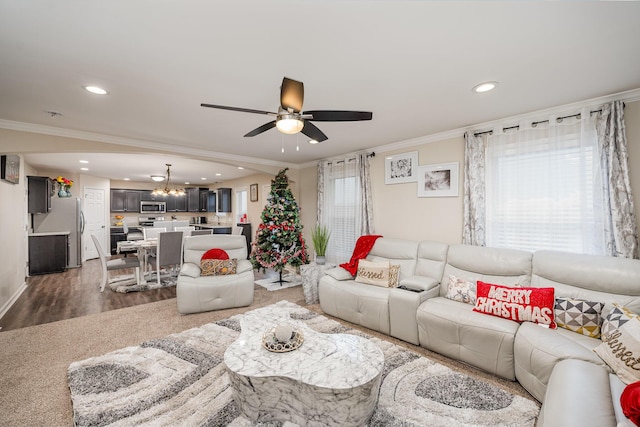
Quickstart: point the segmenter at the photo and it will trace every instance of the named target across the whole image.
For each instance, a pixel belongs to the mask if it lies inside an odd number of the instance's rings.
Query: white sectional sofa
[[[510,380],[516,380],[543,404],[538,426],[609,426],[632,425],[620,410],[619,397],[625,386],[592,349],[603,341],[561,328],[549,329],[528,322],[523,323],[475,312],[472,305],[445,298],[450,274],[474,283],[478,280],[509,286],[554,287],[556,297],[584,299],[606,303],[618,302],[636,313],[640,312],[640,261],[616,258],[547,251],[530,252],[465,245],[449,245],[430,241],[416,242],[404,240],[379,238],[366,258],[371,261],[387,260],[400,266],[400,285],[422,292],[360,284],[345,270],[339,267],[328,271],[319,284],[320,306],[326,313],[426,348]]]

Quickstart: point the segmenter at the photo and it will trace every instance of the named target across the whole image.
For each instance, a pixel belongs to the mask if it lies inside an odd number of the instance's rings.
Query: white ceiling
[[[189,0],[100,0],[1,0],[0,5],[0,127],[67,135],[140,147],[140,151],[186,153],[190,158],[208,152],[207,162],[218,160],[234,167],[238,158],[259,164],[302,164],[359,150],[386,145],[511,116],[640,88],[640,2],[529,2],[358,0],[251,0],[237,1]],[[202,102],[277,112],[280,84],[284,76],[305,82],[305,109],[340,109],[373,111],[373,121],[316,124],[330,139],[318,145],[309,145],[303,135],[285,136],[273,129],[254,138],[243,138],[245,133],[273,119],[268,116],[202,108]],[[102,156],[103,172],[115,179],[136,174],[145,177],[165,166],[167,156],[140,156],[129,162]],[[208,165],[196,174],[185,164],[175,168],[176,179],[197,180],[219,165]],[[472,86],[487,80],[499,81],[498,89],[484,94],[471,93]],[[25,159],[55,167],[65,155],[29,156]],[[87,84],[101,85],[110,92],[106,97],[89,94],[81,88]],[[46,111],[63,113],[54,119]]]

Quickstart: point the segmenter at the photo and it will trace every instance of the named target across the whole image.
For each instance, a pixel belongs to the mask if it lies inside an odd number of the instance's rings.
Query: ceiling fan
[[[282,82],[280,98],[280,106],[277,113],[259,110],[201,103],[202,107],[212,108],[275,116],[275,120],[259,127],[243,136],[248,137],[253,137],[275,127],[281,132],[287,134],[294,134],[300,132],[317,142],[325,141],[329,138],[315,125],[310,121],[329,122],[354,121],[372,120],[372,112],[336,110],[318,110],[302,111],[302,107],[304,95],[304,87],[302,82],[284,77]]]

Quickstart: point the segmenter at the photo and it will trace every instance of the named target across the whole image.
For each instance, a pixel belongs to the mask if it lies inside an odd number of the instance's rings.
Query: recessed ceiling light
[[[204,181],[208,178],[202,177],[201,176],[201,180]]]
[[[215,176],[221,176],[221,173],[216,173]]]
[[[124,178],[123,177],[124,181],[128,181],[131,179],[129,178]]]
[[[90,168],[83,167],[79,169],[83,170],[81,171],[88,171],[89,169]]]
[[[498,84],[499,83],[494,81],[490,81],[488,82],[484,82],[477,85],[472,88],[472,91],[477,93],[481,93],[489,91],[495,88]]]
[[[158,182],[164,181],[165,177],[164,176],[152,175],[151,178],[153,181]]]
[[[83,88],[89,92],[94,93],[92,94],[105,95],[109,93],[104,89],[100,87],[91,85],[83,86]]]
[[[186,182],[183,184],[188,185],[190,184],[190,182]]]
[[[238,168],[239,170],[243,170],[245,168],[240,166]]]
[[[317,144],[320,143],[316,140],[311,140],[310,139],[309,144]]]
[[[89,162],[90,161],[84,160],[79,160],[79,163],[88,164]]]

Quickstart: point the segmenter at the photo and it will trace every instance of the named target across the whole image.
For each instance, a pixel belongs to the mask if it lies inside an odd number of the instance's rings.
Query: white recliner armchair
[[[184,242],[184,262],[177,283],[176,295],[178,312],[182,314],[195,313],[249,305],[253,302],[254,290],[254,274],[252,264],[247,258],[247,249],[245,236],[239,235],[212,234],[187,237]],[[230,259],[237,259],[237,265],[236,274],[212,276],[200,276],[200,262],[204,253],[213,248],[221,249],[228,253]]]

